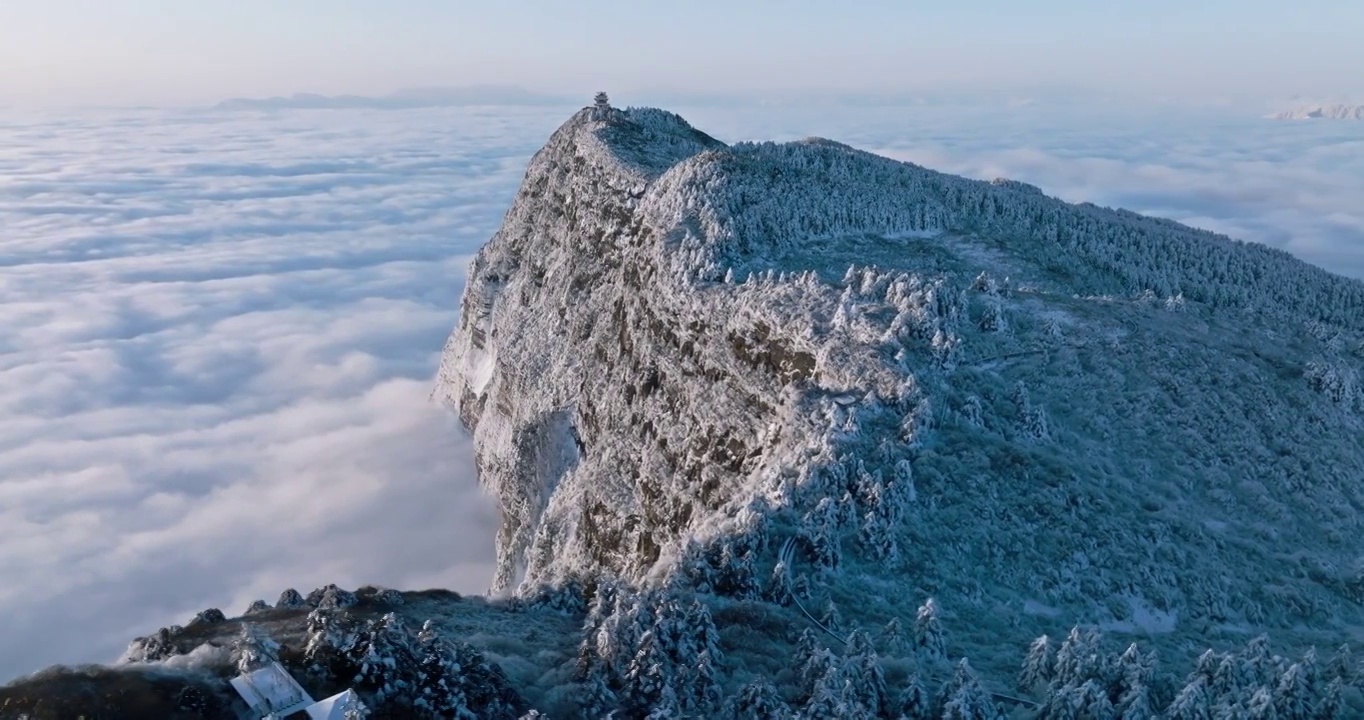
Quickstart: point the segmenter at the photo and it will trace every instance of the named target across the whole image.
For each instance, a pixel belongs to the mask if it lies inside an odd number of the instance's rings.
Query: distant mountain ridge
[[[1333,103],[1335,104],[1319,104],[1307,105],[1296,108],[1275,113],[1269,116],[1273,119],[1282,120],[1330,119],[1343,120],[1364,120],[1364,104]]]
[[[229,110],[317,109],[405,109],[429,107],[451,107],[485,105],[518,106],[548,106],[572,104],[569,100],[556,96],[537,93],[515,86],[480,85],[476,86],[415,88],[402,90],[381,96],[345,95],[330,96],[310,93],[296,93],[288,97],[281,96],[265,98],[235,98],[218,103],[214,109]]]

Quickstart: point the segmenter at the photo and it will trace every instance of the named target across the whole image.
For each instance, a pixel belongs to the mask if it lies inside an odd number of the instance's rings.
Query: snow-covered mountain
[[[472,430],[480,479],[502,505],[494,599],[327,587],[228,619],[217,611],[135,641],[117,674],[60,670],[0,691],[24,710],[52,693],[129,686],[172,706],[190,689],[230,718],[225,676],[275,654],[314,696],[353,686],[380,717],[541,717],[904,718],[1078,717],[1358,717],[1360,672],[1347,647],[1360,636],[1364,575],[1360,514],[1364,468],[1364,287],[1272,249],[1124,211],[1063,202],[1020,180],[969,181],[820,139],[727,146],[662,109],[614,109],[603,103],[575,113],[534,157],[502,227],[471,263],[459,322],[443,354],[436,392]]]
[[[786,539],[797,540],[796,575],[862,612],[864,626],[908,614],[930,594],[953,611],[973,643],[1023,643],[1041,627],[1082,623],[1148,638],[1180,652],[1267,629],[1296,642],[1335,643],[1361,622],[1360,483],[1364,476],[1359,375],[1364,348],[1364,283],[1335,276],[1276,250],[1124,211],[1058,201],[1021,182],[974,182],[868,154],[828,140],[726,146],[660,109],[586,108],[569,120],[534,158],[504,224],[472,264],[460,323],[446,348],[437,392],[474,432],[480,475],[504,508],[495,589],[524,594],[609,573],[645,585],[681,582],[740,597],[760,592]]]
[[[1327,119],[1350,120],[1364,120],[1364,105],[1356,105],[1340,103],[1326,104],[1308,105],[1272,114],[1270,118],[1278,120]]]

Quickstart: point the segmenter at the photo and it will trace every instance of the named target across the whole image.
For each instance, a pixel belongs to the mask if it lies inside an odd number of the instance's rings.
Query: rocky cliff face
[[[739,598],[759,593],[786,538],[795,538],[795,575],[840,597],[869,599],[861,608],[876,622],[934,594],[988,636],[1080,622],[1183,641],[1264,627],[1295,627],[1307,640],[1328,641],[1360,615],[1361,403],[1357,380],[1364,348],[1364,284],[1320,271],[1278,251],[1123,211],[1063,203],[1022,182],[972,182],[820,140],[726,146],[663,110],[588,108],[569,119],[534,158],[505,223],[471,264],[460,320],[444,352],[437,391],[474,434],[480,479],[499,498],[503,513],[494,590],[531,592],[607,574],[638,583],[684,582]]]

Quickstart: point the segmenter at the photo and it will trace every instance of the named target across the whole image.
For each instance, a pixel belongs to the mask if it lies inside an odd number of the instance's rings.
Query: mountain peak
[[[1294,508],[1354,506],[1346,479],[1364,472],[1352,433],[1361,429],[1360,358],[1330,348],[1357,347],[1364,327],[1364,284],[1315,269],[1283,252],[1125,211],[1064,203],[1023,182],[965,180],[823,140],[723,145],[665,110],[587,108],[576,114],[535,158],[503,226],[472,262],[460,321],[444,352],[437,390],[473,432],[481,481],[499,497],[504,512],[494,590],[532,594],[563,583],[609,576],[637,583],[687,583],[743,598],[756,593],[788,540],[800,548],[791,561],[831,593],[870,592],[914,569],[902,591],[945,596],[964,614],[990,609],[1021,621],[1033,606],[1075,621],[1201,638],[1217,623],[1286,623],[1303,601],[1343,619],[1357,615],[1343,575],[1324,585],[1292,581],[1288,595],[1264,593],[1261,573],[1294,574],[1258,537],[1267,511],[1281,518],[1272,531],[1331,568],[1354,562],[1347,547],[1321,543],[1320,517]],[[1205,582],[1231,566],[1246,579],[1212,596]],[[1244,439],[1273,436],[1295,449],[1286,457]],[[1148,539],[1169,544],[1177,560],[1151,555]],[[1233,490],[1252,477],[1255,493]]]

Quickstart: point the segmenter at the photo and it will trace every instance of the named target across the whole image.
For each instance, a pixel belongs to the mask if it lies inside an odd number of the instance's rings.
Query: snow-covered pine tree
[[[1357,669],[1349,644],[1342,644],[1330,658],[1325,669],[1325,680],[1341,679],[1346,685],[1354,682],[1357,676]]]
[[[619,705],[616,695],[611,689],[606,679],[604,666],[599,666],[589,674],[581,684],[581,698],[582,720],[600,720],[609,716]]]
[[[779,561],[774,567],[765,594],[766,600],[785,607],[792,603],[793,591],[790,574],[785,563]]]
[[[816,690],[825,677],[840,670],[840,666],[836,658],[831,651],[826,648],[818,648],[799,669],[800,677],[801,698],[813,699]],[[836,696],[841,689],[841,683],[834,687],[825,687],[826,692]]]
[[[1191,682],[1196,677],[1201,677],[1205,680],[1205,685],[1209,685],[1213,682],[1217,669],[1223,660],[1223,656],[1210,648],[1200,655],[1195,664],[1195,667],[1190,676],[1186,679],[1186,683]]]
[[[1150,696],[1150,684],[1154,678],[1155,668],[1155,656],[1141,652],[1137,645],[1133,642],[1120,657],[1117,664],[1117,698],[1114,707],[1118,717],[1123,719],[1134,718],[1154,717],[1154,709]]]
[[[1074,705],[1077,709],[1079,717],[1097,720],[1116,720],[1117,716],[1115,709],[1108,695],[1107,689],[1095,679],[1089,679],[1082,684],[1076,692]]]
[[[1267,687],[1260,687],[1252,695],[1246,707],[1246,720],[1281,720],[1276,709],[1272,691]]]
[[[803,517],[801,525],[801,534],[805,539],[812,556],[813,564],[822,571],[834,571],[840,566],[842,553],[839,534],[840,520],[839,504],[829,496],[820,499],[816,507]]]
[[[1099,654],[1099,636],[1097,632],[1082,630],[1077,626],[1072,628],[1066,639],[1057,651],[1053,679],[1053,684],[1080,686],[1088,679],[1102,675],[1102,658]]]
[[[806,626],[802,631],[799,636],[792,655],[792,668],[798,675],[802,673],[805,666],[821,647],[814,630]]]
[[[1275,714],[1281,720],[1312,720],[1318,702],[1317,691],[1310,672],[1303,663],[1294,663],[1282,675],[1272,693]]]
[[[1245,687],[1268,687],[1272,688],[1275,684],[1281,671],[1280,664],[1281,659],[1274,656],[1270,650],[1268,636],[1263,634],[1250,640],[1245,649],[1240,655],[1240,668]]]
[[[743,600],[757,597],[759,589],[752,552],[737,552],[731,544],[726,543],[721,547],[719,566],[716,575],[715,591],[718,594]]]
[[[697,658],[696,664],[692,674],[692,686],[688,695],[688,701],[683,704],[686,710],[705,716],[711,715],[719,707],[722,697],[720,686],[716,673],[716,668],[708,651],[702,650]]]
[[[371,689],[378,701],[387,704],[408,701],[413,697],[413,687],[418,681],[419,656],[414,644],[415,638],[398,616],[390,612],[371,622],[363,633],[354,658],[358,669],[352,682],[361,688]]]
[[[830,631],[836,634],[840,634],[843,630],[843,619],[835,601],[831,598],[827,601],[820,619],[821,624]]]
[[[1212,703],[1207,683],[1202,675],[1195,674],[1185,686],[1179,692],[1165,711],[1165,717],[1169,720],[1212,720]]]
[[[1243,663],[1241,658],[1229,654],[1222,657],[1214,674],[1212,682],[1208,686],[1209,695],[1214,706],[1239,698],[1243,691],[1253,689],[1257,687],[1253,679],[1253,673]]]
[[[930,597],[918,608],[914,628],[915,646],[921,658],[930,662],[944,661],[947,657],[945,634],[941,621],[939,608],[935,600]]]
[[[1328,683],[1317,708],[1317,719],[1322,720],[1338,720],[1344,717],[1344,711],[1343,694],[1345,683],[1341,678],[1335,677]]]
[[[917,673],[910,673],[903,688],[896,701],[899,717],[905,720],[928,720],[932,717],[933,703],[932,697],[925,688]]]
[[[843,667],[854,691],[857,702],[875,716],[890,712],[891,704],[884,672],[882,668],[871,637],[866,631],[856,628],[849,634],[843,658]]]
[[[881,647],[887,657],[902,657],[907,651],[909,647],[903,625],[898,617],[892,617],[881,632]]]
[[[317,608],[310,612],[305,621],[304,656],[310,670],[326,677],[349,679],[355,668],[353,657],[361,637],[360,628],[346,610]]]
[[[453,648],[441,638],[432,621],[427,620],[418,636],[418,646],[419,660],[411,700],[412,707],[436,717],[468,719],[476,717],[468,705],[468,699],[459,680],[463,670]]]
[[[665,688],[676,704],[676,697],[671,689],[672,673],[666,657],[659,649],[652,631],[647,629],[642,636],[638,648],[625,672],[622,685],[621,699],[626,706],[644,711],[651,710],[664,700],[663,695]]]
[[[1048,636],[1044,634],[1032,642],[1024,659],[1018,680],[1018,688],[1025,692],[1034,692],[1042,690],[1051,682],[1053,676],[1054,656],[1054,651]]]
[[[765,679],[760,679],[745,686],[727,702],[721,717],[725,720],[790,720],[791,715],[790,709],[782,699],[776,688]]]
[[[708,653],[713,662],[717,664],[723,663],[723,654],[720,648],[720,634],[714,622],[708,606],[697,598],[690,605],[686,620],[692,631],[697,650]]]
[[[259,669],[279,660],[280,645],[259,625],[244,622],[237,638],[233,645],[233,655],[238,673],[244,675]]]
[[[844,687],[844,675],[838,667],[829,664],[823,675],[815,679],[801,715],[802,720],[843,720],[852,716],[855,712],[854,708],[845,703],[843,695]]]
[[[963,658],[956,666],[953,677],[944,687],[941,693],[942,716],[943,720],[995,720],[998,712],[989,693],[985,691],[967,660]]]
[[[877,502],[865,513],[859,531],[859,540],[872,559],[884,563],[893,563],[899,559],[898,539],[896,535],[898,523],[892,516],[892,504],[879,498]]]

